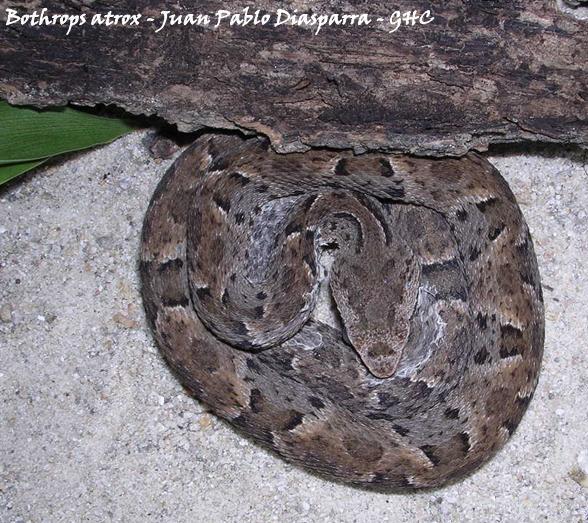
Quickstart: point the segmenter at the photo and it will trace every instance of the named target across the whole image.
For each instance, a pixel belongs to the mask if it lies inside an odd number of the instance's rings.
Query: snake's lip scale
[[[541,364],[544,335],[544,314],[539,274],[530,234],[511,190],[497,171],[479,155],[433,160],[406,156],[319,151],[288,155],[274,154],[263,141],[232,136],[204,135],[185,151],[160,182],[147,211],[143,232],[140,269],[145,310],[159,347],[184,384],[215,413],[288,460],[341,482],[386,490],[408,490],[441,486],[464,477],[489,460],[514,432],[533,395]],[[320,267],[317,236],[334,248],[328,283],[342,327],[336,328],[308,314],[324,272]]]

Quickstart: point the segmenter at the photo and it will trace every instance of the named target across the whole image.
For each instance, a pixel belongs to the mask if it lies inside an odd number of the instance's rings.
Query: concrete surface
[[[588,170],[583,153],[539,148],[493,154],[490,158],[505,175],[519,199],[533,233],[545,287],[547,330],[544,365],[537,393],[515,437],[492,462],[467,480],[445,489],[411,495],[375,494],[328,482],[289,465],[250,442],[213,417],[183,391],[158,354],[144,320],[138,288],[136,265],[141,221],[153,189],[171,161],[153,161],[144,146],[145,132],[136,133],[102,149],[68,158],[0,191],[0,522],[125,521],[192,521],[196,522],[303,521],[367,522],[530,521],[588,522],[588,490],[581,485],[588,440],[588,361],[586,349],[588,306],[588,269],[584,260],[588,250]]]

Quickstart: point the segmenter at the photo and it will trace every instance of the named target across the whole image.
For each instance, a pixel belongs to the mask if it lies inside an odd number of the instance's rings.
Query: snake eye
[[[337,250],[339,247],[338,243],[334,241],[333,241],[321,245],[321,249],[324,251],[330,251]]]

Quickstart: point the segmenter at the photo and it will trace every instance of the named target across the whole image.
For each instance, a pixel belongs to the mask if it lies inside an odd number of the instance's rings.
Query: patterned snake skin
[[[464,476],[486,462],[508,439],[523,416],[537,383],[543,350],[544,315],[539,274],[529,232],[512,192],[497,170],[475,153],[459,159],[422,159],[404,156],[323,151],[286,155],[275,154],[263,140],[226,136],[205,136],[197,140],[168,171],[153,196],[144,224],[140,268],[145,309],[159,347],[184,384],[216,414],[289,460],[344,482],[397,490],[438,486]],[[326,299],[332,312],[323,322],[316,319],[315,305]]]

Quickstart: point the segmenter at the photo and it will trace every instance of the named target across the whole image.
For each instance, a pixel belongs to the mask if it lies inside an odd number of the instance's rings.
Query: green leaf
[[[22,163],[80,150],[108,143],[136,128],[124,120],[94,115],[67,107],[49,109],[40,111],[26,107],[15,107],[0,99],[0,165]]]
[[[12,164],[0,165],[0,185],[1,185],[16,177],[29,171],[35,168],[45,162],[46,160],[37,160],[35,161]]]

